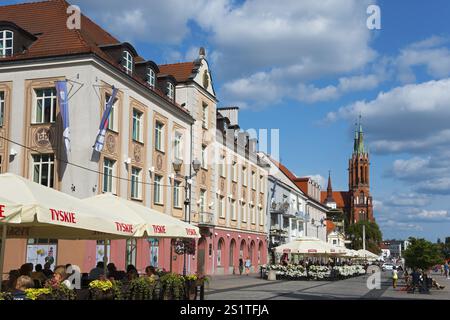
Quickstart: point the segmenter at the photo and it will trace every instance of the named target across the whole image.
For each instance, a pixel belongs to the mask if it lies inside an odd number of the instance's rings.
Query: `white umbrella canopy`
[[[358,255],[358,257],[363,258],[375,260],[379,258],[379,256],[367,250],[361,249],[357,251]]]
[[[303,237],[277,247],[274,250],[278,253],[289,253],[309,255],[325,255],[340,254],[337,248],[317,238],[307,237]]]
[[[105,209],[109,212],[115,212],[126,216],[144,227],[140,229],[140,236],[170,238],[200,238],[199,228],[171,216],[167,215],[135,202],[121,198],[111,194],[104,194],[92,197],[82,200],[87,204]]]
[[[59,191],[33,182],[25,178],[10,173],[0,174],[0,225],[7,225],[6,238],[41,238],[72,239],[120,239],[133,237],[140,233],[141,226],[127,217],[91,206],[79,199]]]

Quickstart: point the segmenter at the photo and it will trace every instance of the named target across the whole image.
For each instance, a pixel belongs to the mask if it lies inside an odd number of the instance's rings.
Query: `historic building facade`
[[[173,178],[172,164],[175,158],[190,159],[191,130],[194,120],[187,109],[177,104],[176,81],[172,75],[161,72],[155,63],[140,56],[131,44],[119,41],[86,17],[81,15],[81,30],[66,28],[68,3],[61,0],[0,7],[0,34],[11,47],[2,51],[0,61],[0,135],[8,140],[0,139],[0,171],[18,174],[36,182],[80,198],[90,197],[106,191],[178,218],[183,217],[183,191]],[[80,266],[83,272],[89,271],[97,262],[103,259],[103,243],[94,241],[70,241],[51,239],[36,239],[20,240],[8,239],[6,247],[5,271],[16,268],[27,261],[36,262],[42,250],[52,251],[58,264],[74,263]],[[108,247],[109,260],[121,270],[129,264],[135,264],[141,272],[149,264],[180,272],[182,267],[181,261],[173,261],[171,240],[149,239],[112,240]],[[66,150],[63,143],[61,113],[55,85],[58,80],[67,81],[69,89],[69,108],[71,151]],[[99,153],[93,149],[106,101],[111,97],[114,86],[118,91],[109,120],[103,149]],[[30,12],[41,12],[30,19]],[[188,168],[183,168],[182,173],[188,175]]]

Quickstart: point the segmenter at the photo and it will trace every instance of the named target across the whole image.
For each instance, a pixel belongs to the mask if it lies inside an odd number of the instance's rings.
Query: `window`
[[[182,158],[182,134],[178,132],[175,132],[174,145],[174,158],[177,160],[181,160]]]
[[[142,199],[142,190],[141,186],[142,180],[142,169],[132,167],[131,180],[131,198],[134,199]]]
[[[201,165],[203,169],[207,169],[207,146],[202,145],[201,158]]]
[[[33,263],[33,265],[39,264],[43,265],[47,262],[50,263],[50,268],[53,269],[57,264],[57,259],[58,239],[42,239],[30,238],[27,239],[26,256],[26,263]]]
[[[364,194],[365,193],[361,192],[359,198],[359,204],[364,204]]]
[[[200,205],[199,212],[201,213],[206,212],[206,192],[205,190],[201,190],[200,193]]]
[[[221,177],[225,177],[226,175],[225,160],[225,156],[221,155],[220,157],[219,164],[219,173]]]
[[[231,202],[230,208],[231,214],[231,218],[232,220],[236,220],[237,215],[237,211],[236,202],[237,201],[233,200]]]
[[[137,239],[131,238],[133,239],[127,239],[126,242],[126,265],[130,265],[130,264],[135,266],[136,265],[136,261],[137,243]]]
[[[203,102],[202,109],[202,126],[204,129],[208,129],[208,105],[204,103]]]
[[[35,102],[33,110],[33,123],[39,124],[44,123],[54,123],[56,120],[56,111],[57,99],[56,92],[55,88],[49,88],[45,89],[35,89]]]
[[[157,120],[155,127],[155,146],[156,150],[164,152],[164,124],[158,121]]]
[[[232,163],[232,179],[235,183],[237,180],[237,164],[234,160]]]
[[[262,194],[265,190],[264,180],[264,176],[262,175],[260,175],[260,191]]]
[[[262,207],[259,207],[259,223],[262,227],[264,224],[264,212]]]
[[[155,175],[154,184],[154,204],[158,204],[161,205],[163,204],[162,197],[162,181],[163,177],[158,175]]]
[[[133,114],[132,133],[132,139],[135,141],[143,142],[143,113],[133,109]]]
[[[48,187],[53,188],[54,184],[54,155],[52,154],[43,155],[39,154],[40,155],[33,155],[33,162],[32,167],[33,181],[40,184]]]
[[[180,199],[181,191],[181,182],[177,181],[174,182],[173,193],[173,206],[176,208],[181,208],[181,203]]]
[[[249,208],[251,208],[251,222],[252,224],[256,224],[256,215],[255,206],[253,205]]]
[[[174,85],[170,82],[168,82],[167,85],[167,96],[170,98],[168,99],[174,100]]]
[[[221,218],[225,218],[224,201],[224,197],[222,196],[219,197],[218,205],[218,209],[219,217]]]
[[[242,209],[241,211],[242,215],[241,220],[242,218],[242,222],[246,222],[247,220],[247,207],[245,202],[243,202],[242,205]]]
[[[14,55],[13,54],[13,32],[8,30],[2,30],[4,31],[0,31],[0,57],[5,57]]]
[[[2,90],[0,93],[0,127],[3,127],[4,123],[5,109],[5,98],[4,93]]]
[[[246,167],[243,167],[242,170],[242,182],[244,186],[247,186],[247,171]]]
[[[133,70],[133,57],[130,52],[126,51],[123,51],[122,62],[122,66],[124,67],[127,74],[132,74]]]
[[[103,171],[103,192],[105,192],[116,193],[115,186],[115,180],[114,176],[116,176],[116,161],[106,158],[104,158]]]
[[[255,190],[256,190],[256,174],[253,170],[252,172],[252,189]]]
[[[117,106],[116,104],[118,100],[117,97],[113,103],[110,114],[108,120],[107,129],[118,132],[118,121],[119,117],[117,115]],[[106,95],[105,93],[105,104],[104,108],[106,109],[106,106],[111,97],[111,95],[107,93]]]
[[[105,241],[103,240],[97,240],[96,243],[96,249],[97,253],[96,258],[96,263],[105,261],[104,260],[105,254],[104,250],[105,248]],[[111,250],[110,252],[111,246],[111,244],[109,240],[107,240],[106,243],[106,253],[107,261],[109,262],[111,261],[110,256]]]
[[[152,68],[148,68],[148,72],[147,77],[148,77],[147,82],[150,86],[150,87],[155,88],[156,80],[156,76],[155,72]]]
[[[1,154],[0,155],[0,174],[3,173],[3,158]]]
[[[333,245],[337,245],[337,240],[335,239],[333,239]]]

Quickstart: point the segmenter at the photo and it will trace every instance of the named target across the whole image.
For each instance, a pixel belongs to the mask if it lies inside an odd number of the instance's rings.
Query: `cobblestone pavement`
[[[396,289],[393,288],[390,278],[390,273],[384,272],[381,276],[381,288],[370,290],[367,286],[367,282],[368,276],[363,276],[337,281],[270,281],[258,278],[260,276],[255,274],[248,276],[216,276],[211,279],[210,283],[206,289],[206,300],[273,300],[344,299],[440,299],[450,300],[450,280],[446,279],[438,274],[432,275],[440,285],[444,285],[446,289],[442,290],[431,289],[429,294],[410,294],[405,291],[405,283],[401,278]]]

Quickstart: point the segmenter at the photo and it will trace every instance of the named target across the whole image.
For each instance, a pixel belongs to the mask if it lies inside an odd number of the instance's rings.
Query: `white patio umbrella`
[[[369,260],[374,260],[378,259],[379,256],[367,250],[361,249],[357,251],[358,255],[358,257],[363,258]]]
[[[307,237],[302,237],[295,240],[277,247],[274,250],[278,253],[288,253],[308,255],[327,255],[340,254],[337,248],[317,238]]]
[[[46,238],[69,239],[120,239],[132,237],[142,233],[140,225],[126,216],[118,213],[111,213],[104,210],[87,204],[79,199],[58,191],[33,182],[29,180],[11,173],[0,174],[0,226],[2,226],[2,245],[0,259],[0,275],[3,271],[3,267],[6,238]]]
[[[121,198],[111,194],[104,194],[92,197],[82,200],[87,204],[105,209],[111,213],[118,213],[124,215],[143,226],[140,230],[140,234],[138,236],[169,238],[200,238],[199,228],[171,216],[167,215],[135,202]]]

